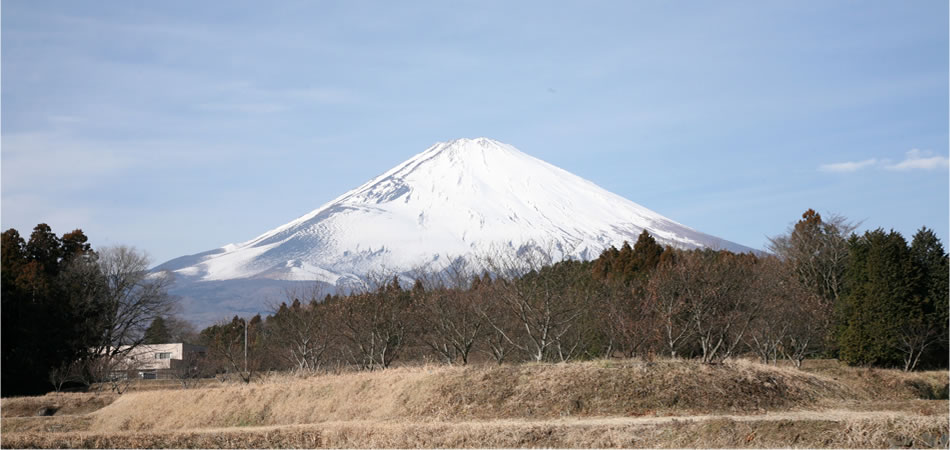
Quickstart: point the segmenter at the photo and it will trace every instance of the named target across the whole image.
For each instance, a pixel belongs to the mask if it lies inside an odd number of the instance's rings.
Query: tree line
[[[687,251],[660,246],[645,230],[634,244],[606,249],[595,261],[563,261],[552,264],[533,263],[529,257],[487,260],[487,270],[478,275],[456,265],[440,274],[387,277],[365,291],[342,295],[291,292],[269,317],[235,318],[204,329],[199,337],[209,348],[207,371],[230,374],[248,382],[259,370],[320,370],[343,365],[371,371],[397,363],[426,361],[465,365],[474,359],[496,362],[559,361],[609,357],[684,357],[714,363],[739,355],[754,355],[767,364],[786,358],[799,366],[810,356],[836,357],[850,364],[910,369],[947,366],[948,257],[935,233],[923,227],[909,244],[895,231],[874,230],[854,235],[855,226],[837,215],[826,220],[810,209],[784,234],[770,239],[769,254],[742,254],[708,249]]]
[[[141,252],[126,246],[106,247],[94,252],[83,231],[77,230],[57,236],[47,224],[38,224],[27,241],[13,228],[2,233],[2,292],[0,296],[2,303],[2,336],[0,392],[5,396],[43,393],[68,381],[89,385],[107,379],[115,369],[114,361],[121,361],[145,340],[145,330],[156,317],[171,316],[176,301],[166,293],[171,279],[166,273],[148,273],[148,260]]]
[[[134,249],[121,246],[93,250],[81,229],[57,237],[45,223],[37,226],[26,241],[12,228],[2,235],[2,395],[43,393],[68,381],[88,384],[117,381],[113,375],[141,344],[180,341],[207,345],[208,357],[181,365],[181,383],[210,375],[235,376],[248,383],[261,370],[315,371],[344,366],[365,370],[383,369],[398,363],[437,362],[463,365],[477,360],[501,364],[528,361],[562,361],[611,357],[678,357],[715,363],[740,355],[752,355],[769,364],[785,358],[799,366],[809,357],[833,357],[854,365],[916,369],[948,366],[948,255],[933,231],[922,227],[908,243],[898,232],[879,229],[855,235],[855,226],[840,216],[825,218],[810,209],[783,234],[770,239],[769,254],[739,254],[715,249],[683,250],[660,246],[645,230],[633,245],[605,249],[596,260],[549,262],[539,252],[486,259],[477,273],[460,262],[439,273],[380,277],[363,291],[344,294],[293,292],[266,317],[234,318],[195,332],[192,326],[174,315],[176,300],[166,292],[172,278],[166,273],[149,273],[147,257]]]

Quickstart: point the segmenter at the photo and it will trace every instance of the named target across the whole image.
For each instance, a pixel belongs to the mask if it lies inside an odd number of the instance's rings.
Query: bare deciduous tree
[[[139,354],[128,352],[124,352],[114,355],[90,356],[79,362],[84,383],[99,392],[108,386],[113,393],[120,394],[124,393],[138,376],[138,372],[143,364]]]
[[[351,295],[336,302],[335,319],[341,326],[342,351],[351,362],[361,369],[366,370],[383,369],[389,367],[399,356],[406,346],[408,337],[410,336],[412,299],[410,292],[402,290],[397,277],[393,277],[392,283],[384,284],[373,292]]]
[[[803,284],[830,303],[835,303],[839,300],[844,284],[844,273],[847,266],[848,251],[847,237],[860,225],[848,221],[845,217],[833,213],[826,219],[822,219],[821,215],[810,209],[802,215],[802,219],[790,227],[786,234],[769,238],[768,250],[789,263]]]
[[[487,354],[499,365],[507,359],[517,350],[511,342],[521,339],[518,335],[521,329],[508,312],[506,305],[501,299],[500,292],[506,288],[508,281],[503,279],[493,280],[486,274],[473,290],[476,297],[473,306],[477,315],[485,323],[483,338],[485,347],[482,351]]]
[[[689,335],[696,340],[704,363],[711,363],[728,358],[736,352],[757,310],[757,304],[749,300],[747,291],[755,256],[707,250],[683,252],[675,258],[675,262],[662,267],[651,282],[650,291],[664,326],[667,346],[673,356],[678,348]]]
[[[751,261],[747,261],[745,255],[734,255],[724,252],[692,252],[692,258],[688,258],[683,268],[697,272],[698,276],[692,278],[692,282],[684,284],[688,307],[702,352],[702,362],[709,363],[728,358],[734,353],[742,339],[751,321],[757,313],[756,304],[750,301],[745,290],[750,274]]]
[[[183,389],[185,389],[197,386],[202,378],[209,374],[209,367],[207,363],[207,356],[198,352],[186,352],[182,360],[173,362],[170,372],[172,376],[181,384]]]
[[[624,285],[612,286],[603,294],[601,306],[599,309],[600,321],[604,326],[608,341],[603,353],[608,356],[617,351],[627,357],[642,356],[648,354],[660,339],[660,331],[664,328],[659,321],[659,312],[649,300],[648,293],[645,285],[628,286]]]
[[[794,303],[801,299],[795,294],[801,290],[795,288],[801,285],[788,268],[788,264],[772,256],[761,258],[754,268],[754,274],[748,294],[753,302],[757,302],[759,312],[753,320],[746,335],[747,343],[750,349],[757,354],[763,363],[776,363],[780,355],[786,338],[792,326]]]
[[[82,360],[75,360],[68,363],[65,363],[49,371],[49,380],[56,392],[60,392],[65,384],[71,382],[83,382],[83,376],[82,372],[83,368]]]
[[[680,355],[680,351],[683,346],[691,337],[693,330],[683,285],[691,280],[690,273],[677,266],[678,260],[682,259],[681,253],[676,256],[669,256],[667,260],[661,264],[647,284],[647,298],[651,309],[660,325],[662,336],[663,344],[671,357],[675,358]],[[675,255],[674,251],[670,251],[668,255]]]
[[[831,318],[830,305],[815,292],[802,283],[790,263],[771,256],[760,258],[754,267],[754,276],[751,282],[749,294],[752,301],[757,303],[756,314],[746,335],[748,345],[759,357],[763,363],[775,363],[780,356],[790,360],[799,368],[804,359],[818,352],[830,325]]]
[[[428,286],[419,278],[417,282],[419,287],[413,289],[414,300],[416,304],[416,316],[420,326],[420,338],[425,345],[439,356],[445,363],[451,364],[458,360],[462,365],[467,364],[476,341],[483,334],[483,319],[477,312],[475,304],[478,300],[477,285],[469,290],[462,280],[465,275],[452,277],[451,285],[447,286],[440,282],[429,281]]]
[[[919,317],[906,318],[897,330],[897,339],[896,346],[903,356],[904,364],[903,371],[910,371],[915,369],[919,363],[921,356],[933,345],[948,338],[943,334],[939,323]]]
[[[207,363],[210,371],[237,375],[243,383],[249,383],[265,366],[268,349],[263,334],[261,316],[257,315],[249,320],[235,316],[231,321],[219,323],[203,330],[201,334],[202,341],[208,348]]]
[[[575,326],[578,319],[585,311],[586,298],[578,298],[575,292],[569,292],[570,286],[576,281],[574,277],[580,272],[573,266],[580,263],[565,260],[552,266],[541,265],[541,260],[525,256],[494,259],[495,273],[511,274],[512,278],[496,285],[497,298],[505,314],[494,316],[483,315],[496,333],[513,347],[529,355],[533,361],[542,361],[555,354],[562,360],[569,359],[580,344],[575,340],[569,341],[565,340],[569,331]],[[508,315],[519,327],[521,332],[514,336],[506,325],[493,320]],[[538,267],[520,276],[516,276],[519,269]]]
[[[289,363],[297,370],[311,372],[317,370],[323,362],[326,353],[332,344],[333,338],[326,315],[326,308],[317,303],[323,290],[315,286],[308,295],[299,295],[292,291],[287,293],[287,298],[292,301],[289,307],[283,302],[267,321],[268,334],[272,341],[272,348],[280,357]],[[299,300],[304,297],[304,304]]]
[[[100,326],[104,333],[100,342],[92,354],[120,360],[131,353],[143,342],[145,331],[155,318],[168,315],[173,308],[176,299],[168,294],[167,290],[173,280],[169,272],[150,273],[148,269],[149,263],[147,256],[131,247],[118,246],[101,249],[98,253],[98,265],[104,284],[102,293],[107,313],[102,316],[103,322]]]

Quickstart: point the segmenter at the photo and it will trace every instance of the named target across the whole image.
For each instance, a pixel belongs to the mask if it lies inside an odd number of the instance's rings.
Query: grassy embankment
[[[63,394],[2,400],[2,446],[9,447],[470,447],[474,446],[645,447],[887,447],[897,445],[940,446],[948,431],[947,401],[933,398],[946,397],[947,372],[902,373],[898,371],[848,368],[832,363],[815,364],[806,371],[739,361],[710,367],[691,361],[619,361],[503,366],[398,368],[384,371],[301,377],[280,374],[248,385],[223,384],[195,389],[142,390],[121,395]],[[57,409],[51,417],[33,417],[42,406]]]

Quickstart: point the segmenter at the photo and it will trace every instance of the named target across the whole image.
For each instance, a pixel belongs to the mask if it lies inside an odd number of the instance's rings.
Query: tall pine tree
[[[900,321],[907,313],[908,305],[913,301],[917,284],[916,273],[910,251],[904,238],[896,231],[885,232],[881,229],[866,232],[862,237],[854,236],[849,240],[850,260],[846,274],[847,292],[838,306],[838,341],[840,349],[840,359],[852,365],[870,365],[892,367],[901,365],[902,357],[898,349]]]

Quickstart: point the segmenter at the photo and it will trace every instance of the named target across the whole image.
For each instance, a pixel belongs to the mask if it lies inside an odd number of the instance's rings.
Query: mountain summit
[[[627,241],[633,242],[645,228],[660,244],[683,248],[708,247],[743,252],[751,249],[691,229],[557,167],[526,154],[512,146],[487,138],[455,140],[436,144],[394,168],[305,215],[249,241],[169,261],[156,269],[174,271],[182,284],[232,280],[320,281],[334,286],[358,281],[367,274],[397,273],[417,269],[440,271],[456,258],[472,259],[497,251],[517,252],[533,246],[548,253],[555,261],[564,258],[595,259],[604,248]]]

